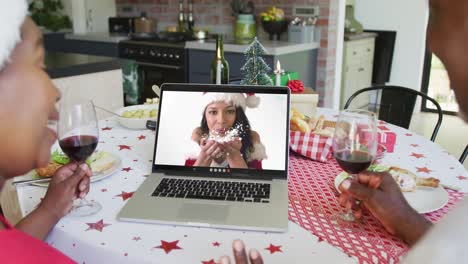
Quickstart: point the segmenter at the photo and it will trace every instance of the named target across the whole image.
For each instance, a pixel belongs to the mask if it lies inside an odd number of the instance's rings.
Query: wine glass
[[[376,156],[378,143],[377,136],[377,124],[375,115],[371,112],[363,110],[358,110],[348,109],[340,112],[336,126],[333,139],[333,148],[334,156],[337,162],[342,169],[349,174],[352,180],[356,180],[356,174],[360,173],[368,168]],[[354,216],[351,208],[344,214],[340,215],[341,219],[348,222],[352,222],[356,220]]]
[[[80,164],[84,163],[89,156],[93,153],[97,146],[99,135],[99,129],[94,105],[92,101],[76,98],[66,98],[60,103],[59,110],[59,118],[57,130],[59,139],[59,144],[63,152],[72,160]],[[94,214],[101,210],[102,206],[96,202],[92,202],[83,198],[79,200],[79,204],[74,205],[70,214],[77,216],[86,216]]]

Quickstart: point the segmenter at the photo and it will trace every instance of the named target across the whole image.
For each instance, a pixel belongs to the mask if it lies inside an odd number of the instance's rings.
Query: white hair
[[[26,0],[0,0],[0,70],[2,70],[10,60],[10,56],[15,47],[21,40],[21,27],[28,13],[28,8]]]

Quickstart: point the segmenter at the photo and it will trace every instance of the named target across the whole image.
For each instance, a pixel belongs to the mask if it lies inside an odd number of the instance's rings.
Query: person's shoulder
[[[251,131],[251,137],[252,143],[259,143],[261,142],[260,137],[260,136],[256,131],[252,130]]]

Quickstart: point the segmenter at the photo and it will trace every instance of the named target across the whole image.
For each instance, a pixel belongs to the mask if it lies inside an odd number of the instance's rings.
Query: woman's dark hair
[[[242,146],[240,151],[244,159],[247,163],[247,153],[248,149],[251,153],[253,150],[253,146],[251,138],[251,129],[250,124],[245,112],[242,108],[237,106],[236,109],[236,118],[233,127],[240,127],[239,131],[239,135],[241,139]],[[207,124],[206,115],[206,107],[202,117],[200,126],[203,135],[209,135],[209,129]]]

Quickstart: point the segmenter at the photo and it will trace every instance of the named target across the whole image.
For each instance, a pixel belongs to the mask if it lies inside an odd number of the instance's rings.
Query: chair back
[[[459,160],[461,164],[462,163],[463,164],[468,154],[468,144],[465,148],[465,149],[462,154]]]
[[[354,93],[347,101],[343,109],[347,109],[356,97],[361,94],[373,91],[381,91],[380,100],[379,104],[366,104],[369,110],[378,111],[378,118],[389,123],[408,129],[410,125],[417,97],[420,96],[432,102],[437,107],[438,119],[430,140],[434,142],[442,122],[443,114],[442,110],[437,101],[425,94],[415,90],[399,86],[374,86],[372,87],[364,88]]]

